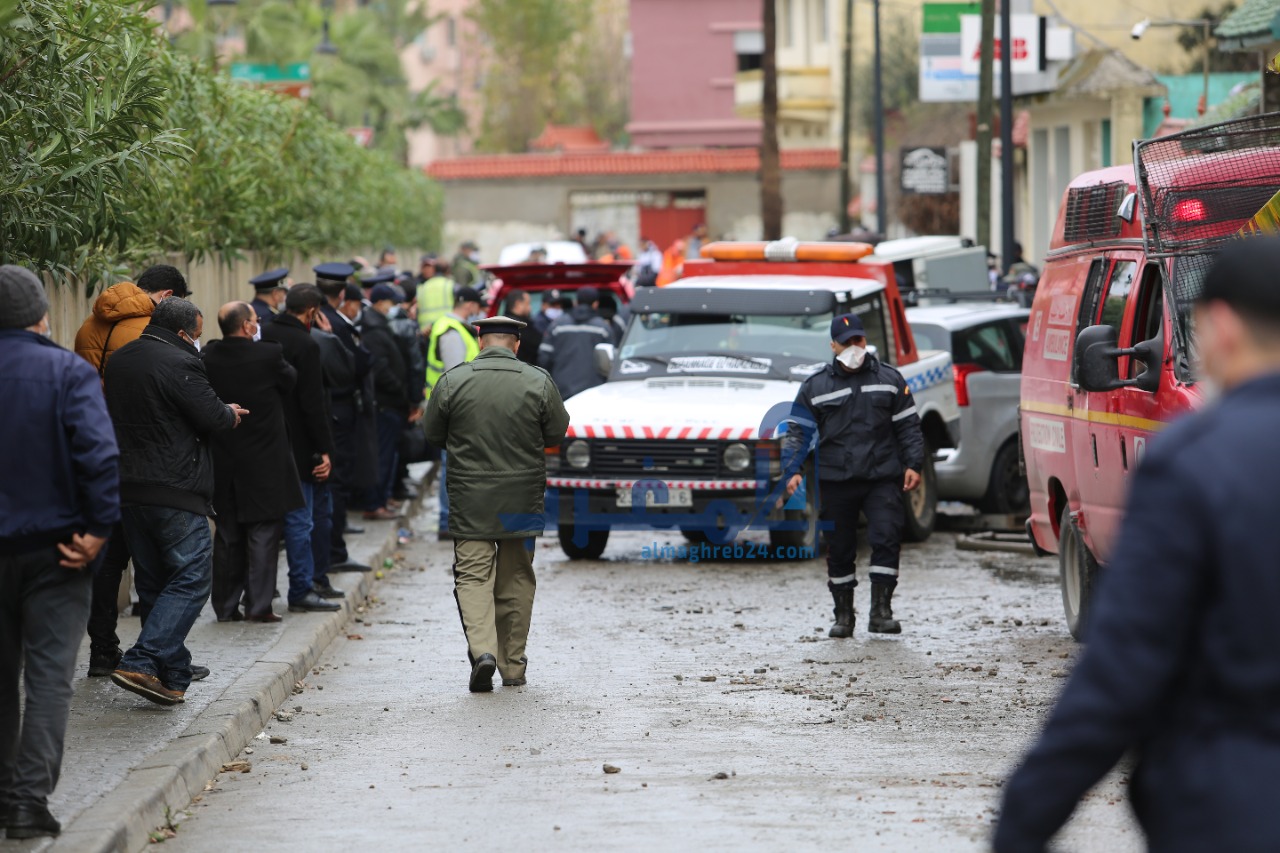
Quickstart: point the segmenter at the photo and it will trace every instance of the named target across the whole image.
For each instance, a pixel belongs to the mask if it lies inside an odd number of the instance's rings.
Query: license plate
[[[692,494],[690,488],[669,488],[664,500],[652,490],[645,493],[645,507],[692,507]],[[629,508],[633,506],[633,492],[631,488],[618,488],[617,493],[617,507]]]

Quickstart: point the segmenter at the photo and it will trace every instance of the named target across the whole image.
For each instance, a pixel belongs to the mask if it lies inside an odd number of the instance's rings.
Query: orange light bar
[[[855,242],[800,242],[793,239],[786,239],[772,242],[713,242],[702,247],[700,251],[702,257],[718,261],[802,261],[853,262],[872,254],[875,248],[870,244]]]

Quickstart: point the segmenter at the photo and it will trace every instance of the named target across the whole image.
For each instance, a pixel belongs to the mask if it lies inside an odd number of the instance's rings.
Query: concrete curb
[[[371,561],[375,572],[345,575],[348,589],[343,609],[331,614],[312,614],[292,618],[277,642],[242,674],[175,739],[132,769],[121,783],[74,819],[46,850],[71,853],[132,853],[149,847],[149,833],[166,822],[166,816],[186,808],[211,780],[263,730],[271,716],[291,696],[295,681],[303,680],[330,643],[343,629],[374,588],[376,570],[396,551],[398,530],[419,509],[415,501],[405,518],[392,523],[392,530]]]

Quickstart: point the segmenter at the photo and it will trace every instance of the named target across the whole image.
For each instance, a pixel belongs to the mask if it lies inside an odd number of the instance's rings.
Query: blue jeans
[[[184,644],[187,636],[210,595],[212,575],[212,542],[208,519],[199,514],[157,506],[125,506],[122,511],[125,534],[136,572],[135,582],[143,614],[142,629],[137,642],[123,656],[118,669],[154,675],[170,690],[186,691],[191,681],[191,654]]]
[[[316,518],[322,504],[324,511],[326,544],[328,535],[327,523],[331,509],[331,499],[327,484],[319,484],[303,480],[300,484],[304,500],[304,506],[289,512],[284,518],[284,537],[289,579],[288,602],[294,605],[311,592],[313,583],[316,579],[318,567],[315,558],[314,539],[316,531]],[[323,571],[327,572],[327,563]]]
[[[312,507],[312,525],[311,542],[313,565],[313,582],[324,586],[328,586],[328,573],[331,562],[331,552],[332,542],[331,531],[333,526],[334,488],[327,482],[312,484],[312,496],[309,502]]]
[[[378,448],[378,483],[370,490],[366,504],[366,510],[373,511],[386,506],[391,497],[394,481],[399,465],[399,443],[406,424],[405,416],[398,411],[379,408],[376,414],[376,424]]]

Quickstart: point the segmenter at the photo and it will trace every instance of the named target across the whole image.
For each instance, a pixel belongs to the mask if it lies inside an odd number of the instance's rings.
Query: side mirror
[[[1136,210],[1136,193],[1129,192],[1124,198],[1118,207],[1116,215],[1121,219],[1128,223],[1132,223],[1134,219]]]
[[[1163,355],[1162,335],[1127,349],[1117,348],[1118,332],[1114,327],[1099,325],[1083,329],[1077,338],[1074,361],[1076,380],[1082,389],[1089,392],[1104,392],[1126,387],[1134,387],[1153,394],[1158,388]],[[1118,373],[1118,359],[1124,355],[1140,358],[1147,368],[1133,380],[1120,379]]]
[[[598,373],[603,377],[608,377],[611,371],[613,362],[615,358],[615,348],[613,344],[609,343],[600,343],[595,345],[593,354],[595,367]]]

